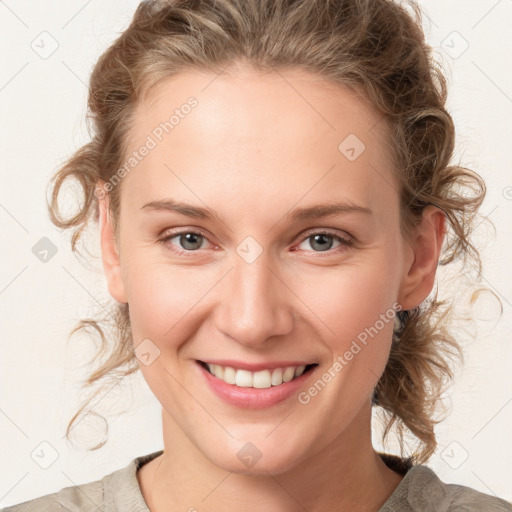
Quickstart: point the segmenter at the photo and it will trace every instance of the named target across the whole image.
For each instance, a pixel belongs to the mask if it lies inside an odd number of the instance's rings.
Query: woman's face
[[[382,119],[351,93],[322,83],[308,74],[290,71],[265,75],[246,70],[233,76],[188,72],[158,84],[136,111],[128,145],[132,168],[122,180],[119,234],[119,261],[108,257],[108,236],[102,240],[110,292],[120,302],[128,302],[136,352],[145,379],[162,406],[169,425],[183,433],[197,452],[218,466],[237,472],[282,472],[319,453],[341,435],[357,442],[358,436],[368,436],[371,393],[385,368],[390,348],[395,310],[413,308],[410,278],[414,254],[400,235],[398,186],[392,172]],[[211,375],[202,363],[219,364],[218,376]],[[290,381],[286,381],[312,363],[317,366]]]

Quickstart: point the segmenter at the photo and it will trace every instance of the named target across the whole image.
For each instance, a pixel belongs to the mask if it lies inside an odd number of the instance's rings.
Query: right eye
[[[207,241],[206,236],[198,232],[187,230],[183,230],[176,232],[168,232],[161,238],[158,241],[162,243],[172,251],[177,254],[184,255],[188,253],[197,252],[202,246],[203,242]],[[170,241],[177,239],[182,248],[176,246],[175,244]]]

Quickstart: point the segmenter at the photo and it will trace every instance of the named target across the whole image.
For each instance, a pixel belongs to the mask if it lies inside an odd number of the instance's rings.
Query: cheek
[[[322,337],[324,348],[330,355],[330,361],[318,377],[320,384],[315,383],[301,396],[305,400],[312,400],[325,385],[326,391],[322,391],[316,407],[329,409],[333,428],[340,428],[349,417],[356,412],[364,401],[368,400],[386,366],[391,348],[394,320],[397,307],[393,293],[394,281],[385,264],[376,262],[372,265],[351,266],[305,281],[301,293],[308,299],[307,303],[313,313],[309,315],[318,336]],[[328,404],[343,403],[345,407],[332,409]]]
[[[318,330],[319,335],[326,340],[341,354],[346,350],[346,345],[376,324],[382,314],[391,317],[390,310],[395,300],[399,273],[396,244],[389,244],[356,257],[347,263],[341,262],[338,267],[296,266],[282,276],[300,300],[287,305],[302,311],[301,316]],[[129,305],[133,336],[135,345],[146,338],[165,341],[167,345],[175,338],[177,346],[182,341],[180,334],[201,320],[200,315],[206,314],[207,305],[221,289],[223,283],[218,283],[225,270],[163,263],[159,257],[152,257],[147,250],[127,249],[122,271]],[[388,321],[379,331],[379,337],[387,339],[392,332],[393,320]]]
[[[301,280],[301,287],[297,292],[310,309],[315,318],[314,322],[323,338],[329,345],[330,350],[336,354],[342,354],[349,350],[354,340],[365,350],[358,351],[357,347],[352,350],[357,351],[359,360],[373,357],[377,360],[385,361],[389,350],[394,321],[397,284],[398,272],[388,263],[389,259],[381,252],[379,257],[333,269],[324,269]],[[365,347],[372,347],[368,351]]]
[[[152,262],[142,250],[140,255],[133,253],[127,260],[123,271],[134,341],[135,345],[145,338],[154,339],[158,345],[158,340],[166,339],[168,344],[176,337],[172,334],[181,331],[184,325],[189,323],[194,316],[199,301],[211,288],[211,283],[202,272],[195,272],[190,268],[167,265],[160,262]]]

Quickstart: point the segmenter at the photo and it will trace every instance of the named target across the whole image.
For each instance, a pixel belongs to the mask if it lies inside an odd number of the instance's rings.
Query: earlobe
[[[438,264],[446,230],[446,218],[444,212],[437,207],[430,205],[424,208],[422,220],[413,235],[409,245],[413,253],[412,263],[404,269],[405,274],[402,281],[400,290],[399,301],[404,310],[412,309],[422,303],[428,296],[433,288]]]
[[[101,247],[103,266],[107,281],[109,291],[112,297],[117,301],[121,303],[127,303],[125,288],[122,278],[119,252],[116,245],[113,226],[108,205],[108,194],[102,194],[99,200],[99,224]]]

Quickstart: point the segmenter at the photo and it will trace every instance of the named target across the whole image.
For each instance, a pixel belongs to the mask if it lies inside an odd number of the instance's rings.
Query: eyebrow
[[[329,202],[308,207],[295,209],[287,213],[285,217],[294,220],[302,220],[332,216],[340,214],[353,212],[358,213],[363,213],[369,215],[373,214],[372,210],[364,206],[355,204],[350,202]],[[214,216],[220,218],[213,209],[203,208],[187,204],[170,199],[149,202],[140,208],[152,211],[165,211],[176,212],[185,216],[200,219],[206,219],[211,220]]]

